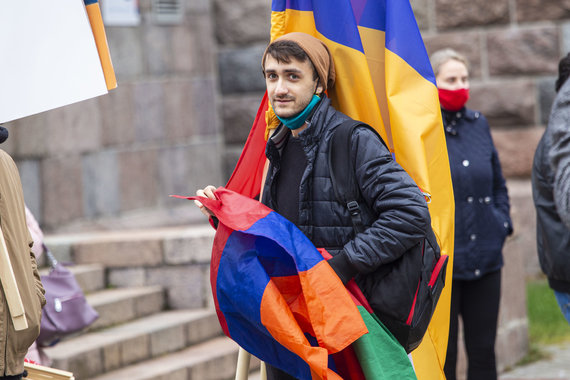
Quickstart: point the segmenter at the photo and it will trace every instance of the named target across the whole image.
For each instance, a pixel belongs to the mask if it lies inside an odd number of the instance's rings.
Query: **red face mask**
[[[452,90],[438,89],[440,103],[442,107],[446,110],[451,111],[458,111],[463,108],[469,98],[469,89],[463,88],[462,89]]]

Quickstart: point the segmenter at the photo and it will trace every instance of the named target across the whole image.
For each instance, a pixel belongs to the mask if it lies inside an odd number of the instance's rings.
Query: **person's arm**
[[[364,128],[357,128],[353,136],[353,146],[352,151],[355,156],[356,178],[363,197],[378,217],[364,232],[358,234],[344,246],[344,250],[336,260],[340,265],[335,268],[335,263],[331,264],[340,277],[352,276],[356,273],[368,273],[372,272],[382,265],[397,260],[409,249],[423,240],[427,226],[431,223],[428,207],[424,197],[416,184],[400,165],[395,162],[387,148],[380,142],[372,131]]]
[[[26,220],[27,226],[33,240],[33,245],[32,250],[36,258],[39,259],[43,253],[43,240],[44,238],[43,233],[39,225],[31,211],[25,205]]]
[[[559,216],[566,226],[570,229],[570,85],[567,84],[561,88],[556,98],[550,117],[548,129],[551,129],[552,137],[552,145],[548,153],[549,160],[554,174],[554,198],[557,211]]]

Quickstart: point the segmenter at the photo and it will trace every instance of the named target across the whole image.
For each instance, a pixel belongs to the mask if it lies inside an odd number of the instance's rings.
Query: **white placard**
[[[55,1],[35,0],[0,1],[0,123],[20,118],[108,93],[100,61],[83,0],[59,0]]]
[[[101,8],[104,24],[110,26],[136,26],[140,24],[140,14],[138,0],[101,0]]]

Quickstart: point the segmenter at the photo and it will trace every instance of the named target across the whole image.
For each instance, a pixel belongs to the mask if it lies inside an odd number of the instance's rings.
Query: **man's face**
[[[265,62],[265,74],[266,86],[270,102],[276,115],[283,118],[293,117],[300,113],[311,101],[313,94],[322,92],[322,86],[317,84],[317,80],[313,78],[313,68],[312,63],[308,60],[301,62],[291,57],[291,63],[279,62],[268,53]]]

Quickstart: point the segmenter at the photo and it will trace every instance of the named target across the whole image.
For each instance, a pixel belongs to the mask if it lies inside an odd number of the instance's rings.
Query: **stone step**
[[[235,375],[239,345],[228,338],[222,336],[194,346],[151,360],[130,366],[95,377],[89,380],[115,380],[119,379],[142,380],[233,380]],[[254,369],[259,367],[259,361],[252,361],[250,368]]]
[[[73,372],[77,380],[80,380],[95,376],[188,347],[221,334],[221,330],[214,310],[208,309],[182,310],[162,312],[114,327],[84,334],[61,342],[52,347],[46,348],[46,354],[53,360],[52,367]]]
[[[92,263],[94,264],[74,265],[65,266],[74,274],[74,276],[84,293],[88,293],[100,290],[105,288],[105,269],[103,265],[99,263]],[[50,269],[46,267],[39,270],[41,276],[47,275]]]
[[[81,264],[101,263],[107,267],[122,267],[155,266],[163,263],[173,265],[191,262],[207,262],[210,258],[213,237],[215,231],[208,225],[200,225],[191,226],[115,231],[103,231],[69,234],[49,235],[44,238],[46,244],[58,259]]]
[[[88,303],[99,313],[99,318],[87,329],[90,331],[108,327],[160,312],[163,308],[165,303],[165,297],[164,290],[159,286],[150,286],[148,287],[143,287],[108,289],[89,294],[86,297]]]
[[[194,309],[212,305],[211,288],[209,282],[209,270],[214,230],[208,225],[190,225],[186,226],[155,228],[151,229],[104,231],[51,235],[45,236],[44,240],[56,257],[61,261],[69,261],[78,264],[91,264],[96,263],[104,266],[106,285],[112,287],[161,286],[167,291],[167,307],[171,309]]]

